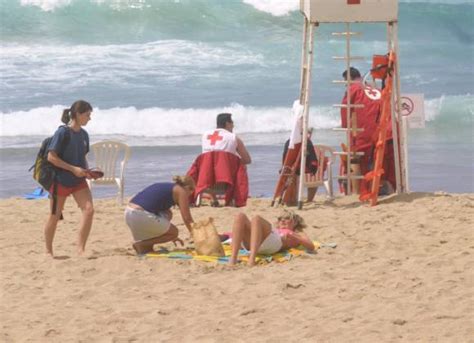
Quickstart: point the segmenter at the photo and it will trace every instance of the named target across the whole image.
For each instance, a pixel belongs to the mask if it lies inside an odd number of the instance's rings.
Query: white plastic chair
[[[118,201],[122,206],[124,195],[124,172],[125,166],[130,156],[130,149],[128,145],[117,141],[105,140],[92,144],[91,149],[95,163],[94,166],[104,172],[104,176],[102,178],[95,180],[87,180],[90,188],[94,185],[116,185],[118,188]],[[118,169],[116,164],[121,157],[120,167]],[[119,171],[119,176],[116,177],[117,168]]]
[[[318,167],[317,171],[315,175],[309,173],[305,175],[305,179],[304,186],[308,188],[316,188],[322,185],[324,186],[329,197],[333,198],[333,187],[332,166],[334,158],[334,150],[330,147],[323,145],[314,145],[315,152],[318,160]]]

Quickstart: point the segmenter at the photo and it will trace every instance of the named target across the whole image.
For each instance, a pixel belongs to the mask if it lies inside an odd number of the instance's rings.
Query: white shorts
[[[134,240],[136,242],[158,237],[163,235],[168,231],[170,226],[170,222],[165,215],[156,215],[152,213],[142,210],[127,207],[125,210],[125,219],[126,223],[130,229]]]
[[[257,252],[259,254],[270,255],[276,253],[281,249],[283,245],[282,240],[280,236],[276,231],[272,230],[271,232],[264,240],[261,244]],[[242,245],[247,251],[248,249],[244,245],[242,241]]]

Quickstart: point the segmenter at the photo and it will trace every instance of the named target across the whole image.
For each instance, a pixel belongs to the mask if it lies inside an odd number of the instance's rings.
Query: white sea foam
[[[102,109],[98,108],[94,109],[91,121],[86,128],[91,134],[106,135],[110,134],[119,135],[151,137],[174,137],[190,135],[199,135],[205,130],[214,127],[216,115],[221,112],[232,112],[236,126],[236,131],[240,133],[272,133],[289,130],[292,125],[291,107],[248,107],[237,104],[233,104],[227,107],[219,108],[196,109],[192,108],[185,109],[157,108],[136,109],[135,107]],[[17,136],[46,135],[51,134],[60,123],[59,119],[65,106],[61,105],[56,105],[51,107],[41,107],[25,111],[20,111],[8,113],[0,113],[1,119],[0,131],[2,136],[8,137]],[[337,111],[329,107],[316,107],[311,110],[311,124],[317,128],[330,128],[338,125]]]
[[[96,135],[115,135],[168,138],[201,134],[205,130],[214,127],[216,115],[222,112],[232,112],[236,126],[236,132],[253,134],[264,133],[276,133],[290,130],[292,126],[291,107],[255,107],[232,104],[226,107],[218,108],[161,108],[157,107],[141,109],[133,107],[121,107],[105,109],[94,108],[92,119],[86,128],[90,133]],[[0,113],[0,133],[4,137],[50,135],[60,123],[61,112],[67,106],[61,105],[55,105],[50,107],[40,107],[25,111],[19,111],[7,113]],[[440,116],[444,116],[453,121],[462,120],[473,115],[474,99],[470,94],[461,96],[443,96],[438,98],[425,100],[425,112],[427,122],[434,121]],[[330,106],[313,106],[310,111],[310,125],[318,129],[329,129],[338,126],[340,118],[338,111]],[[455,114],[461,117],[451,117]]]
[[[26,6],[36,6],[40,8],[44,11],[52,11],[57,8],[62,7],[69,5],[72,1],[73,0],[21,0],[21,5]]]
[[[275,16],[279,16],[286,15],[293,11],[298,10],[300,2],[299,0],[287,0],[283,1],[265,0],[243,0],[243,3],[250,5],[257,9],[257,10],[269,13]]]
[[[86,128],[91,135],[93,141],[104,139],[117,139],[125,141],[132,146],[176,146],[199,145],[202,132],[214,127],[216,114],[222,112],[231,112],[236,126],[234,131],[244,138],[247,145],[269,145],[282,144],[288,138],[293,121],[290,107],[248,107],[237,104],[233,104],[227,107],[219,108],[183,109],[155,108],[137,109],[133,107],[104,109],[94,108],[92,119]],[[52,134],[60,124],[60,115],[65,105],[56,105],[51,107],[41,107],[25,111],[19,111],[8,113],[0,113],[0,147],[5,148],[37,147],[42,138]],[[457,128],[462,127],[469,129],[474,119],[474,99],[470,94],[462,96],[445,96],[425,100],[425,115],[428,125],[451,127]],[[340,126],[338,110],[328,106],[314,107],[310,111],[310,125],[317,129],[315,136],[320,143],[333,144],[344,137],[329,129]]]

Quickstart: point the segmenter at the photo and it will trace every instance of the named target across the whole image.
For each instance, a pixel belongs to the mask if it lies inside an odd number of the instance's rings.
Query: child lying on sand
[[[257,254],[273,254],[277,252],[302,245],[307,249],[311,251],[315,249],[314,244],[302,230],[305,226],[303,218],[291,211],[285,211],[278,219],[276,224],[273,228],[271,223],[259,216],[254,216],[250,221],[244,213],[237,214],[234,220],[232,235],[232,254],[229,263],[232,265],[236,264],[239,250],[243,247],[250,251],[248,263],[251,266],[255,264],[255,259]]]

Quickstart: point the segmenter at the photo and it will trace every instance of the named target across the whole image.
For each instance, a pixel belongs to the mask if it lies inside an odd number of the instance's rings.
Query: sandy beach
[[[123,219],[123,209],[112,199],[95,200],[96,214],[85,257],[77,257],[75,246],[79,215],[71,198],[66,205],[64,222],[59,225],[54,244],[56,260],[45,256],[42,229],[48,209],[47,200],[0,199],[1,217],[1,342],[304,342],[472,342],[474,335],[473,230],[474,196],[439,193],[414,193],[383,199],[377,207],[371,208],[349,197],[327,201],[322,197],[304,207],[301,213],[308,223],[307,233],[315,240],[338,243],[336,248],[322,248],[314,255],[305,255],[284,263],[272,263],[252,268],[241,265],[233,268],[226,265],[194,261],[142,258],[135,256],[131,247],[131,237]],[[269,207],[269,199],[252,199],[244,209],[202,207],[191,210],[195,219],[213,216],[220,232],[231,230],[232,217],[239,211],[271,218],[281,210]],[[178,212],[173,212],[183,238],[188,238]]]
[[[386,342],[474,342],[474,178],[473,159],[474,49],[473,0],[380,0],[374,1],[224,0],[23,0],[0,2],[0,343],[139,342],[189,343]],[[392,135],[407,179],[402,185],[414,193],[384,197],[376,207],[361,204],[355,196],[327,199],[321,195],[298,212],[308,224],[306,231],[310,238],[325,244],[313,254],[305,253],[281,264],[274,261],[253,267],[192,260],[137,256],[132,246],[132,237],[123,217],[125,206],[116,204],[116,187],[93,187],[95,215],[85,254],[78,257],[76,244],[81,214],[72,198],[68,199],[53,243],[55,259],[46,254],[43,230],[50,209],[48,200],[26,200],[22,196],[38,187],[29,167],[34,163],[42,140],[53,135],[69,112],[77,129],[73,103],[82,98],[93,110],[79,113],[90,139],[74,140],[70,151],[84,168],[86,146],[105,140],[124,142],[131,148],[130,160],[124,165],[124,193],[126,198],[157,182],[171,182],[171,175],[185,175],[202,150],[203,133],[215,129],[219,113],[232,113],[232,131],[244,142],[252,161],[248,166],[249,200],[245,208],[203,206],[190,209],[195,221],[212,216],[219,232],[231,232],[233,219],[239,211],[273,221],[283,210],[269,205],[280,172],[284,146],[295,125],[294,100],[304,105],[313,144],[330,147],[337,153],[330,167],[337,187],[342,142],[355,151],[373,144],[375,126],[385,122],[375,106],[392,86],[397,104],[380,108],[396,111],[399,125],[402,115],[408,122],[408,131],[394,129]],[[345,105],[342,97],[357,95],[351,89],[359,78],[342,76],[349,67],[358,69],[361,79],[373,84],[358,93],[368,100],[362,108],[359,95]],[[177,208],[173,219],[187,248],[193,244]],[[342,130],[341,110],[354,109],[355,116],[342,115],[354,130]],[[390,76],[383,82],[373,80],[371,71],[381,74],[385,68]],[[394,66],[378,59],[387,54],[397,59]],[[101,166],[91,152],[87,168]],[[367,137],[360,147],[356,134]],[[373,87],[386,90],[381,98]],[[162,247],[175,249],[170,242]]]

